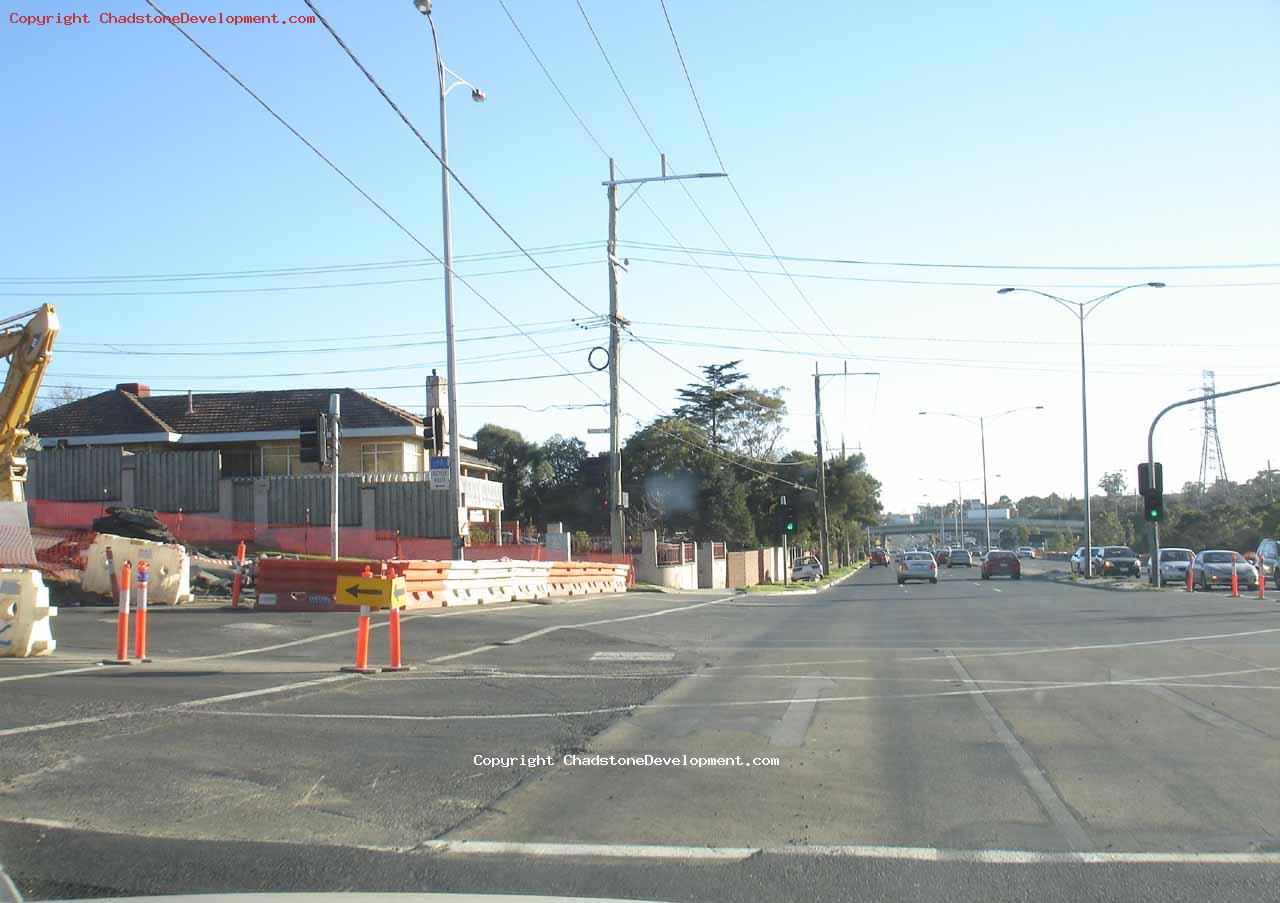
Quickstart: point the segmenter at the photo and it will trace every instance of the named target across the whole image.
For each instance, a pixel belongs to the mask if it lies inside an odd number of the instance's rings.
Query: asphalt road
[[[1031,564],[1023,581],[979,581],[976,569],[944,571],[939,585],[896,586],[893,572],[875,568],[823,593],[783,596],[633,594],[559,604],[453,609],[405,616],[405,656],[418,670],[361,677],[337,671],[353,657],[352,615],[158,610],[151,621],[151,665],[100,668],[114,637],[109,610],[65,610],[56,621],[57,657],[0,664],[0,859],[24,895],[38,898],[223,891],[430,890],[586,895],[675,900],[1277,900],[1280,888],[1280,595],[1263,601],[1201,593],[1122,591],[1056,584]],[[385,626],[370,643],[374,661],[385,661]]]

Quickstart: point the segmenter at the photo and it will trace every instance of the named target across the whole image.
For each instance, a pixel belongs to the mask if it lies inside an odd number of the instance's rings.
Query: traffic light
[[[581,475],[583,484],[589,487],[603,485],[608,482],[609,470],[609,455],[605,453],[600,455],[586,457],[583,461],[581,468]]]
[[[1158,523],[1165,520],[1165,508],[1163,496],[1163,482],[1162,463],[1156,462],[1152,468],[1146,463],[1139,464],[1138,473],[1139,492],[1144,502],[1144,518],[1147,522]]]
[[[796,518],[794,505],[786,504],[780,507],[778,511],[778,520],[779,532],[785,535],[791,535],[795,533],[796,529]]]
[[[329,449],[327,419],[323,413],[318,413],[302,418],[299,420],[300,462],[305,463],[317,463],[324,465],[328,463],[329,457]]]
[[[444,414],[439,408],[431,410],[429,418],[424,419],[424,447],[430,455],[438,456],[443,453],[445,441]]]

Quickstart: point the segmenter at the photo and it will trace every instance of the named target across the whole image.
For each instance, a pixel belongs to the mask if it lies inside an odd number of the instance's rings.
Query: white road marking
[[[577,623],[550,626],[500,642],[499,645],[515,645],[531,639],[561,630],[569,630],[645,619],[694,610],[732,600],[737,596],[727,596],[705,602],[665,609],[659,611]]]
[[[768,732],[772,744],[796,748],[802,744],[816,710],[816,691],[835,686],[833,682],[823,677],[811,678],[796,678],[796,698],[788,705],[781,718]],[[807,691],[810,695],[806,696],[802,695]]]
[[[103,670],[105,666],[97,664],[91,666],[53,671],[37,672],[0,677],[0,683],[67,675]]]
[[[1029,649],[982,652],[969,652],[961,649],[956,651],[967,658],[980,657],[996,657],[1121,648],[1196,642],[1206,640],[1225,639],[1268,634],[1280,632],[1280,628],[1269,628],[1257,630],[1223,634],[1195,636],[1119,643],[1084,645],[1060,647],[1045,647]],[[898,659],[902,661],[915,661],[946,660],[949,655],[922,656]]]
[[[470,656],[485,651],[499,647],[492,644],[486,644],[481,646],[476,647],[456,653],[435,657],[427,660],[428,664],[443,662]]]
[[[1139,682],[1139,685],[1146,687],[1150,692],[1194,718],[1218,728],[1251,739],[1274,740],[1269,734],[1251,725],[1228,716],[1183,695],[1171,688],[1179,685],[1173,684]],[[1124,679],[1137,677],[1114,669],[1111,673]]]
[[[971,697],[987,719],[993,730],[1017,766],[1025,782],[1046,813],[1056,825],[1070,847],[1075,851],[1088,850],[1093,846],[1083,828],[1027,750],[1014,735],[1009,726],[988,700],[977,683],[954,655],[949,655],[949,661],[956,674],[971,688],[980,690]]]
[[[79,718],[48,722],[0,730],[0,737],[37,733],[68,727],[98,723],[112,720],[171,711],[191,710],[216,703],[263,696],[351,679],[357,675],[341,674],[328,677],[297,682],[254,690],[203,698],[149,709],[117,712]]]
[[[983,849],[957,849],[860,844],[834,845],[791,845],[779,847],[735,847],[589,843],[550,843],[462,840],[429,840],[415,847],[415,851],[443,854],[483,856],[506,855],[545,858],[624,858],[658,860],[697,860],[742,861],[757,855],[899,860],[997,864],[1183,864],[1280,865],[1280,852],[1248,852],[1122,851],[1084,852]]]
[[[675,652],[615,651],[598,651],[591,655],[589,661],[643,662],[648,661],[670,661],[674,659]]]
[[[998,588],[992,587],[993,592],[1000,593],[1002,592],[1002,590]]]

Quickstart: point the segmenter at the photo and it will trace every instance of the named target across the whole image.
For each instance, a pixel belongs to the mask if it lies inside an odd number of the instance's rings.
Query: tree
[[[742,360],[736,360],[721,364],[705,365],[701,369],[705,378],[700,382],[692,383],[676,392],[683,403],[675,409],[675,414],[686,419],[703,430],[713,445],[719,445],[723,422],[741,402],[735,397],[736,387],[743,383],[747,376],[736,368]]]
[[[1098,484],[1109,500],[1113,500],[1125,494],[1127,487],[1127,481],[1123,472],[1118,470],[1111,472],[1104,473]]]
[[[725,363],[702,366],[703,380],[679,389],[677,393],[683,403],[674,412],[701,429],[710,445],[755,458],[769,460],[776,456],[776,447],[784,431],[783,422],[787,411],[781,388],[759,389],[746,384],[748,376],[737,368],[741,361],[736,360]]]
[[[556,434],[541,443],[533,457],[528,502],[536,522],[578,522],[586,508],[586,500],[592,489],[583,485],[582,470],[587,454],[585,443],[575,437],[571,438]]]
[[[68,385],[57,385],[47,389],[44,399],[37,402],[35,411],[44,411],[77,401],[88,397],[91,393],[83,387]]]
[[[1130,525],[1122,521],[1116,511],[1108,509],[1095,516],[1092,531],[1092,537],[1094,545],[1129,545],[1132,540]]]
[[[521,519],[535,519],[530,492],[534,465],[537,461],[538,445],[525,440],[519,432],[511,429],[487,423],[476,432],[475,439],[479,456],[501,467],[507,512]]]

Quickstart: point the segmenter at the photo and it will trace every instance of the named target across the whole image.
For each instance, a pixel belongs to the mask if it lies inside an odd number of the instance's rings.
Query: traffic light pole
[[[1270,382],[1227,391],[1201,395],[1179,401],[1167,406],[1158,413],[1150,425],[1148,436],[1148,472],[1154,477],[1154,430],[1165,414],[1176,408],[1219,398],[1255,391],[1266,388],[1280,386],[1280,381]],[[1151,581],[1157,589],[1160,585],[1159,563],[1160,559],[1159,532],[1158,523],[1153,521],[1153,535],[1151,563]]]
[[[329,398],[329,440],[331,444],[331,459],[332,475],[331,479],[330,532],[331,536],[330,543],[331,558],[336,561],[339,556],[339,467],[340,445],[339,433],[340,413],[340,394],[331,394]]]

